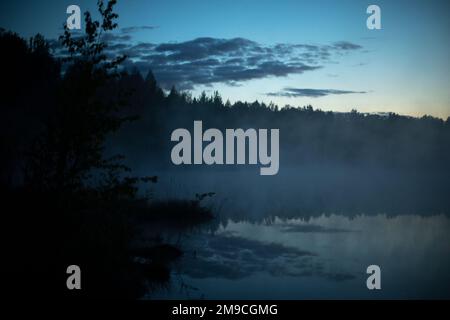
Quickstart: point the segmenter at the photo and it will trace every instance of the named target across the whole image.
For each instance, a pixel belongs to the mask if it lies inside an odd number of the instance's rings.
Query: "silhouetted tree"
[[[1,138],[0,145],[2,157],[0,165],[2,186],[20,185],[22,178],[22,167],[24,163],[24,156],[33,140],[41,130],[43,120],[48,118],[55,105],[54,93],[60,78],[60,64],[49,54],[49,48],[43,37],[38,35],[30,39],[29,44],[16,34],[0,29],[0,46],[4,49],[0,50],[0,75],[2,84],[0,88],[0,111],[2,115],[0,119],[0,128]]]
[[[102,33],[114,29],[117,25],[114,21],[118,15],[112,12],[115,1],[109,1],[106,6],[102,1],[98,1],[98,8],[101,15],[101,21],[92,20],[90,13],[85,12],[85,35],[75,38],[65,24],[64,33],[60,38],[62,45],[69,51],[69,56],[65,60],[67,66],[56,96],[56,110],[48,120],[44,134],[36,142],[28,169],[27,174],[30,183],[40,188],[46,188],[54,190],[76,190],[82,187],[93,174],[99,175],[105,171],[115,171],[126,168],[118,162],[119,158],[103,159],[103,147],[106,136],[120,127],[122,123],[130,118],[120,117],[117,112],[125,103],[117,99],[100,98],[99,91],[111,81],[119,76],[118,67],[125,58],[125,55],[110,59],[103,53],[106,45],[102,40]]]

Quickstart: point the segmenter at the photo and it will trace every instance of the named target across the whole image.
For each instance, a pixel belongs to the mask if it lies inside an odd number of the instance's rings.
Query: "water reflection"
[[[322,215],[315,217],[286,219],[277,217],[268,221],[256,222],[227,220],[214,231],[186,235],[182,242],[186,253],[174,270],[174,276],[170,288],[153,294],[151,298],[266,299],[345,298],[450,298],[450,218],[444,215],[425,216],[411,215],[402,215],[391,217],[384,215],[358,215],[351,218],[341,215]],[[366,267],[372,264],[380,265],[382,272],[382,291],[369,291],[366,287]]]
[[[214,226],[197,233],[185,234],[180,242],[186,254],[174,270],[170,289],[151,294],[153,298],[181,298],[282,299],[329,298],[450,298],[450,215],[448,174],[412,172],[344,166],[284,168],[278,175],[262,178],[250,171],[182,171],[157,173],[162,178],[154,195],[159,198],[190,198],[196,193],[215,192],[215,196],[207,200],[218,218]],[[372,264],[380,265],[382,272],[382,291],[369,291],[366,287],[366,267]]]

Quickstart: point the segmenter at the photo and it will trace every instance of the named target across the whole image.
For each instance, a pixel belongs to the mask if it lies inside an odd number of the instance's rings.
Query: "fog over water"
[[[318,298],[435,298],[450,297],[448,270],[450,266],[450,221],[446,207],[448,201],[439,186],[446,183],[441,176],[424,176],[418,173],[386,176],[386,172],[361,170],[354,168],[299,168],[298,170],[283,168],[278,175],[271,177],[259,177],[256,167],[243,170],[233,169],[219,172],[211,168],[160,172],[158,186],[154,188],[153,196],[158,199],[193,198],[195,193],[216,192],[214,196],[205,200],[205,205],[212,207],[217,217],[213,225],[176,238],[187,252],[174,270],[170,286],[148,297],[179,298],[287,299]],[[366,268],[373,264],[380,265],[382,274],[382,290],[377,292],[366,289]]]

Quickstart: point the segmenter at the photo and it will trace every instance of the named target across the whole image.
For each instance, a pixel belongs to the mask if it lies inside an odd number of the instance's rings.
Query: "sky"
[[[151,1],[145,0],[119,1],[117,7],[119,29],[107,39],[110,43],[109,54],[127,53],[129,67],[137,67],[144,75],[151,68],[160,84],[166,89],[174,85],[181,90],[191,91],[195,97],[204,90],[208,93],[218,90],[224,99],[273,102],[279,105],[304,106],[310,104],[315,108],[334,111],[389,112],[415,116],[430,115],[446,119],[450,114],[450,1],[438,0],[381,1],[345,0],[336,1],[324,0],[307,1],[293,0],[188,1],[184,0]],[[82,11],[95,12],[95,0],[66,1],[60,0],[42,0],[36,1],[18,0],[0,3],[0,27],[14,31],[25,37],[40,33],[51,39],[57,38],[67,17],[66,8],[72,4],[79,5]],[[373,3],[381,8],[381,30],[369,30],[366,25],[366,9]]]

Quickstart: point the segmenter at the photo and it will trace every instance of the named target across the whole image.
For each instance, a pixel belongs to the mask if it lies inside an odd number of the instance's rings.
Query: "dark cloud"
[[[156,45],[151,44],[145,47],[145,43],[129,48],[126,53],[131,57],[136,57],[130,62],[144,71],[152,69],[159,82],[163,87],[168,88],[175,84],[181,89],[191,89],[197,85],[209,85],[215,83],[225,83],[231,85],[237,85],[241,82],[256,79],[260,79],[268,77],[283,77],[293,74],[299,74],[321,68],[335,55],[345,54],[353,50],[359,50],[361,46],[345,41],[335,43],[331,45],[290,44],[262,45],[256,42],[242,38],[222,39],[207,37],[203,37],[184,42],[168,43],[163,43]]]
[[[341,42],[336,42],[332,45],[337,49],[342,50],[355,50],[362,49],[362,46],[352,43],[345,41],[339,41]]]
[[[131,26],[133,27],[128,27],[122,28],[119,30],[123,33],[132,33],[140,31],[151,30],[158,28],[157,26]]]
[[[278,77],[315,70],[321,66],[315,61],[306,63],[300,59],[296,59],[291,55],[297,49],[293,48],[290,55],[286,55],[287,47],[279,45],[271,47],[262,46],[252,41],[241,38],[227,39],[205,38],[198,38],[193,40],[179,43],[164,43],[157,45],[142,43],[128,48],[124,53],[134,58],[130,63],[144,70],[152,69],[162,87],[167,88],[174,84],[183,89],[191,89],[196,85],[209,85],[213,83],[226,83],[234,86],[240,82],[255,79],[259,79],[272,76]]]
[[[150,43],[140,43],[138,44],[133,46],[130,48],[137,50],[152,50],[157,45]]]
[[[108,46],[108,50],[113,51],[121,50],[125,50],[129,48],[129,46],[125,44],[121,43],[114,43],[116,44],[111,44]]]
[[[164,52],[169,60],[176,61],[190,61],[215,56],[237,56],[249,54],[253,51],[258,50],[258,44],[252,41],[243,38],[225,39],[220,39],[204,37],[205,38],[199,38],[189,41],[178,43],[167,43],[161,44],[155,48],[155,51],[160,52]]]
[[[120,43],[128,42],[132,40],[132,36],[127,34],[110,33],[106,33],[102,35],[102,41],[103,41],[110,44],[111,43],[122,42]]]
[[[368,93],[365,91],[351,91],[347,90],[325,89],[316,89],[294,88],[285,88],[281,91],[277,92],[267,93],[268,96],[289,97],[313,97],[313,98],[326,96],[329,95],[352,94],[361,94]]]
[[[118,33],[111,33],[103,35],[103,41],[108,42],[107,52],[108,56],[124,54],[129,58],[124,66],[131,68],[135,67],[144,73],[151,69],[162,87],[167,89],[174,85],[181,89],[192,89],[197,85],[209,86],[215,83],[225,83],[229,85],[239,85],[243,82],[255,79],[261,79],[269,77],[282,77],[316,70],[331,62],[333,58],[361,48],[361,46],[345,41],[337,42],[330,45],[293,44],[280,43],[273,45],[265,45],[243,38],[222,39],[209,37],[204,37],[182,42],[171,42],[156,44],[146,42],[134,43],[131,33],[143,29],[153,29],[153,26],[125,27]],[[316,97],[325,94],[317,92]],[[279,93],[282,95],[292,94],[294,93]],[[333,94],[345,93],[337,91]]]

